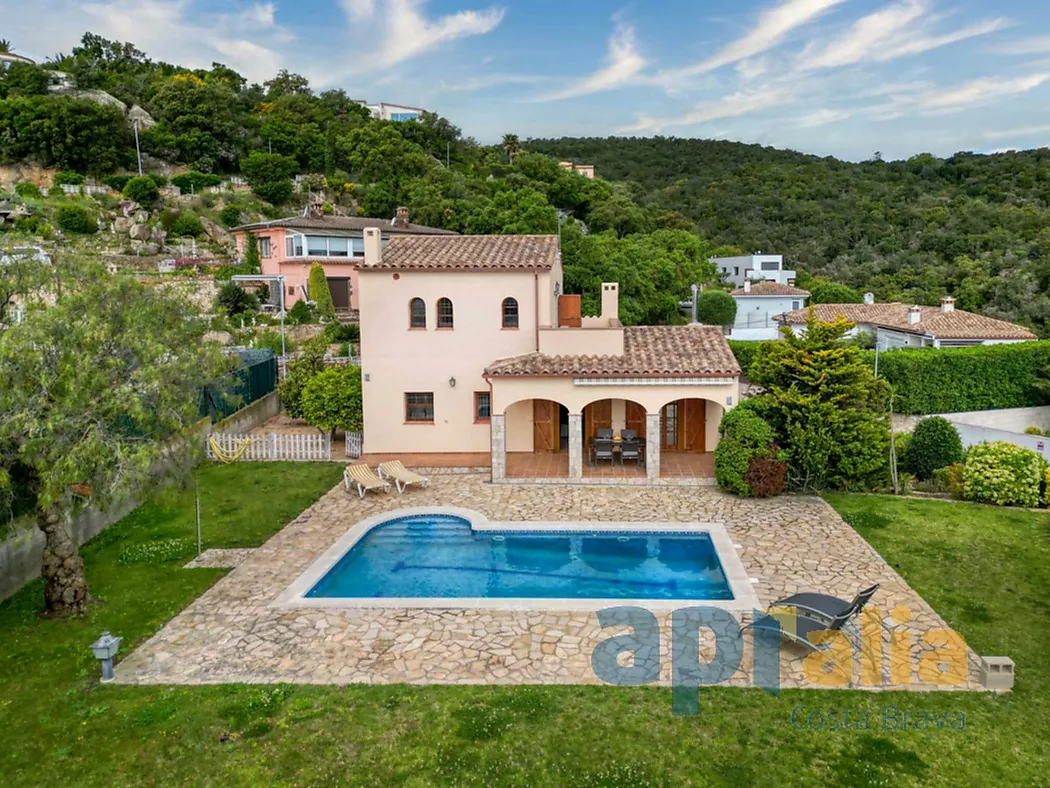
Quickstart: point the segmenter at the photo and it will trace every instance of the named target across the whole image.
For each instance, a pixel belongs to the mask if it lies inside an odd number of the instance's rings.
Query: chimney
[[[406,207],[400,206],[397,207],[395,217],[392,223],[393,226],[397,228],[407,228],[409,225],[409,209]]]
[[[615,326],[619,319],[618,287],[618,283],[602,283],[601,306],[601,319],[608,322],[609,327]]]
[[[921,307],[914,305],[909,307],[907,320],[909,325],[913,325],[919,323],[921,319]]]
[[[871,292],[866,292],[863,297],[863,303],[870,305],[875,303],[875,295]]]
[[[954,311],[954,298],[946,295],[941,298],[941,313],[950,313]]]
[[[743,287],[745,294],[751,293],[751,284],[752,284],[750,279],[745,279],[744,282]]]
[[[380,263],[382,259],[382,238],[380,229],[376,227],[364,228],[364,261],[366,266],[372,266]]]

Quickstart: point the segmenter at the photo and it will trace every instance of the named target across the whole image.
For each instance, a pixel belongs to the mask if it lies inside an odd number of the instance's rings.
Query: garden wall
[[[263,424],[271,418],[279,413],[280,409],[279,395],[277,391],[273,391],[250,405],[238,411],[229,417],[215,424],[211,430],[232,433],[247,433],[252,429]]]
[[[1002,441],[1025,447],[1037,452],[1050,462],[1050,438],[1042,436],[1037,436],[957,422],[953,422],[965,449],[977,444],[996,441]]]
[[[951,422],[1015,433],[1023,433],[1026,428],[1034,426],[1050,432],[1050,406],[1036,406],[1038,407],[997,409],[952,413],[933,414],[942,416]],[[924,416],[909,416],[894,414],[894,429],[900,432],[911,432],[915,426]]]

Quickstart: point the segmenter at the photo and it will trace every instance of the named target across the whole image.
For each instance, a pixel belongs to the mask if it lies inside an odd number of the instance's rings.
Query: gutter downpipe
[[[535,351],[539,352],[540,348],[539,319],[538,292],[538,271],[534,269],[534,301],[535,323]]]

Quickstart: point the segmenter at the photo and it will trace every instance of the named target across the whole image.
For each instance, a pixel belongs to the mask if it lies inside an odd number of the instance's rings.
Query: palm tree
[[[510,163],[513,163],[514,156],[520,151],[520,142],[518,136],[515,134],[504,134],[502,145],[508,156]]]
[[[12,52],[12,45],[9,39],[0,39],[0,53],[6,54]]]

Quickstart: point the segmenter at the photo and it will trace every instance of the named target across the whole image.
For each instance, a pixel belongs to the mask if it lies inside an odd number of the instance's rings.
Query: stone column
[[[490,419],[491,439],[491,477],[493,482],[506,480],[506,427],[504,414],[492,414]]]
[[[583,479],[583,415],[570,413],[568,417],[569,479]]]
[[[646,462],[647,476],[650,481],[657,481],[660,477],[661,419],[659,413],[646,413]]]

